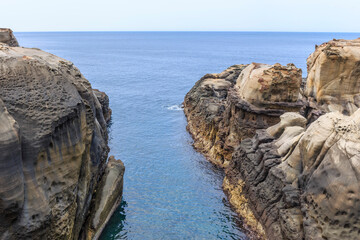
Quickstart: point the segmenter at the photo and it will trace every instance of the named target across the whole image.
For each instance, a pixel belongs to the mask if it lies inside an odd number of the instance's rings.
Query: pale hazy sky
[[[296,1],[288,0],[0,0],[0,27],[8,27],[16,31],[305,31],[340,32],[360,32],[360,0],[300,0]]]

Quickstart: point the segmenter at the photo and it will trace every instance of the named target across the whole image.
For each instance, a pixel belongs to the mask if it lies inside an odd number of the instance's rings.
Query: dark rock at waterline
[[[93,89],[93,91],[98,99],[101,105],[102,105],[103,115],[107,124],[110,121],[112,112],[111,108],[109,106],[109,98],[106,93],[103,92],[97,89]]]
[[[122,193],[122,178],[124,169],[122,163],[112,160],[107,164],[109,148],[107,144],[108,135],[106,122],[109,116],[104,117],[104,113],[109,115],[108,100],[103,92],[99,101],[90,84],[71,62],[40,50],[16,47],[15,40],[10,41],[6,38],[0,38],[6,43],[0,43],[0,181],[0,239],[78,239],[80,235],[89,239],[93,236],[98,236],[112,212],[111,204],[117,206]],[[97,221],[97,226],[89,231],[86,221],[93,212],[99,210],[92,207],[98,201],[105,202],[106,207],[101,210],[101,216]],[[112,189],[111,199],[107,199],[95,192],[102,192],[109,181],[114,183],[106,189]],[[119,175],[114,179],[108,176],[113,174],[115,165],[121,166],[116,168]]]

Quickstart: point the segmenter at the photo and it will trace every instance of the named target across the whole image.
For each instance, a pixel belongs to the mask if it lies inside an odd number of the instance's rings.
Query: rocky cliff
[[[360,79],[357,75],[357,65],[360,52],[359,40],[333,40],[318,47],[308,59],[308,77],[304,90],[301,86],[301,72],[292,65],[284,67],[277,64],[273,66],[261,64],[239,65],[231,67],[220,74],[205,75],[185,97],[184,109],[188,122],[188,129],[194,138],[194,147],[204,153],[210,161],[225,169],[225,177],[223,187],[232,205],[242,218],[247,226],[257,233],[257,239],[357,239],[359,234],[359,211],[360,193],[359,176],[360,168],[359,127],[358,92],[356,88],[360,83]]]
[[[106,100],[98,99],[97,95],[105,93],[94,92],[90,84],[72,63],[49,53],[36,49],[17,47],[11,30],[1,31],[0,40],[5,40],[0,46],[0,187],[0,239],[90,239],[94,236],[98,236],[112,211],[111,207],[102,208],[99,214],[97,201],[101,201],[101,206],[115,205],[119,203],[122,193],[122,179],[124,168],[122,162],[113,160],[107,165],[107,160],[109,149],[107,145],[108,138],[107,127],[110,112]],[[104,196],[103,192],[110,190],[114,193]],[[116,167],[117,176],[113,174]],[[10,37],[3,37],[5,33]]]

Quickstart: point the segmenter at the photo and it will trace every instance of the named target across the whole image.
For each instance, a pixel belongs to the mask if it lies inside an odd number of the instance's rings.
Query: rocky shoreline
[[[121,201],[123,184],[124,165],[121,161],[109,156],[107,123],[111,116],[108,97],[105,93],[92,89],[91,85],[71,62],[35,48],[21,48],[10,29],[0,29],[0,175],[0,239],[97,239],[109,218]]]
[[[360,64],[360,39],[354,40],[333,40],[316,47],[315,51],[308,59],[308,76],[304,86],[301,75],[301,70],[290,64],[286,66],[253,63],[248,65],[235,65],[219,74],[208,74],[199,80],[186,96],[184,102],[184,111],[188,121],[187,128],[194,140],[194,147],[201,152],[213,163],[225,169],[223,188],[231,204],[250,229],[256,233],[254,238],[265,239],[357,239],[360,229],[360,214],[359,210],[360,198],[359,180],[360,174],[359,122]]]

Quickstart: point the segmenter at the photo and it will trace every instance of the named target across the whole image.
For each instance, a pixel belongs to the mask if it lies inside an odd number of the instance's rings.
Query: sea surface
[[[241,222],[231,209],[221,188],[223,172],[206,161],[202,155],[193,150],[191,138],[186,130],[186,121],[181,106],[184,96],[205,73],[217,73],[234,64],[244,64],[254,62],[273,64],[278,62],[282,64],[292,63],[303,69],[303,76],[306,77],[306,59],[314,50],[314,46],[335,38],[355,39],[360,34],[344,33],[286,33],[264,32],[44,32],[42,33],[15,33],[21,46],[36,47],[72,61],[91,83],[93,87],[106,92],[110,98],[110,105],[113,111],[110,138],[111,154],[123,161],[126,167],[123,202],[110,220],[100,239],[134,239],[138,240],[157,239],[247,239],[246,233],[241,227]]]

